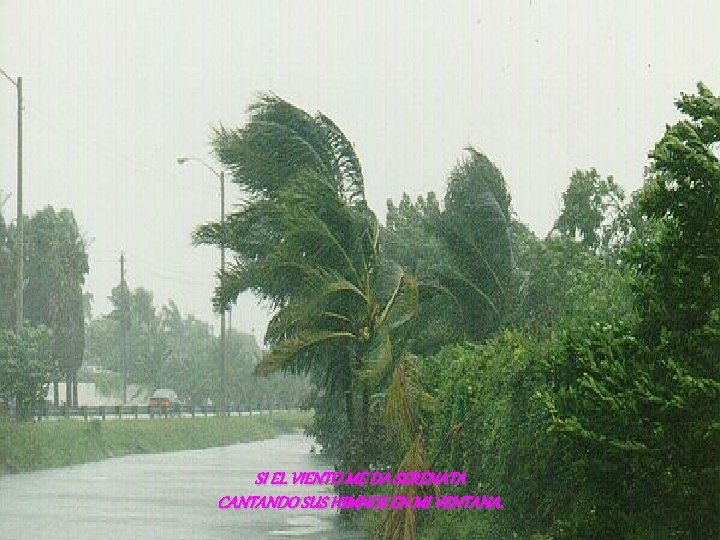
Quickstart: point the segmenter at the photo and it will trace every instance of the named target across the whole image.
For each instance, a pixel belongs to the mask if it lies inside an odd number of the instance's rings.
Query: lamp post
[[[225,416],[227,409],[227,353],[226,340],[225,309],[221,310],[221,326],[220,330],[221,350],[220,368],[221,388],[221,402],[220,407],[222,416]],[[179,165],[192,161],[196,162],[201,164],[211,171],[220,181],[221,197],[221,224],[224,224],[225,218],[225,207],[224,170],[218,172],[210,165],[200,158],[194,157],[178,157],[177,161]],[[225,247],[221,243],[221,274],[224,273],[225,265]]]
[[[16,267],[17,274],[16,291],[16,330],[19,335],[22,328],[24,317],[23,295],[24,293],[24,272],[23,268],[24,262],[23,205],[22,196],[23,181],[22,176],[22,131],[23,127],[22,118],[22,106],[23,102],[22,93],[22,77],[18,77],[16,81],[11,78],[4,70],[0,69],[0,73],[14,85],[17,91],[17,128],[18,132],[17,145],[17,226]]]

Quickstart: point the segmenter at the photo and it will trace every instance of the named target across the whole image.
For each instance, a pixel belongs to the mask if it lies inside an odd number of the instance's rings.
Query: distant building
[[[95,383],[77,383],[77,389],[78,406],[111,406],[123,404],[123,399],[122,392],[119,394],[103,395],[98,390]],[[127,405],[147,405],[149,396],[148,389],[136,384],[129,384],[127,388]],[[66,394],[65,383],[58,383],[58,389],[59,403],[64,405]],[[54,403],[53,384],[49,386],[46,402]]]

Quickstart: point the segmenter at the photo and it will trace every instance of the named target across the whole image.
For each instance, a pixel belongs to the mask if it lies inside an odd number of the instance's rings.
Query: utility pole
[[[125,269],[124,264],[125,262],[124,253],[121,251],[120,262],[121,280],[120,285],[121,303],[120,307],[121,311],[121,334],[123,361],[123,370],[124,374],[123,381],[123,404],[126,404],[127,400],[127,373],[128,369],[127,346],[127,324],[128,320],[127,305],[127,294],[125,278]]]
[[[225,314],[225,308],[221,312],[221,325],[220,334],[221,348],[219,368],[221,386],[220,415],[224,416],[227,410],[227,397],[228,393],[227,384],[227,352]],[[202,159],[195,157],[179,157],[176,162],[181,165],[189,161],[194,161],[200,163],[209,170],[220,180],[221,198],[221,224],[225,223],[225,193],[224,170],[218,172]],[[223,274],[225,269],[225,246],[221,243],[221,274]]]
[[[17,127],[18,131],[17,148],[17,235],[16,258],[16,315],[15,326],[17,334],[21,331],[24,320],[24,307],[23,303],[24,287],[24,247],[22,190],[23,186],[22,171],[23,173],[22,158],[22,141],[23,137],[22,132],[23,125],[22,118],[23,103],[22,88],[22,77],[18,77],[17,80],[13,80],[5,71],[0,68],[0,73],[15,86],[17,93]]]
[[[22,151],[22,77],[18,77],[16,86],[17,90],[17,120],[18,128],[17,151],[17,235],[18,241],[17,250],[17,282],[16,321],[18,335],[22,328],[24,320],[24,248],[23,206]]]

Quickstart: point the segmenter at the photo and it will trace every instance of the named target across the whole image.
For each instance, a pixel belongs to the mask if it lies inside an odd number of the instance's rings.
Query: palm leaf
[[[256,367],[256,373],[260,375],[267,375],[282,370],[287,369],[292,363],[297,361],[300,354],[316,348],[333,340],[355,340],[354,334],[347,332],[318,332],[316,333],[308,333],[296,338],[286,340],[275,346],[268,352],[263,357]]]

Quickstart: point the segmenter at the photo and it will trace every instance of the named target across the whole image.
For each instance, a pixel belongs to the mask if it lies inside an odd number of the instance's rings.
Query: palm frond
[[[390,370],[393,360],[393,353],[389,330],[387,326],[383,326],[374,333],[370,342],[365,358],[365,369],[361,372],[360,376],[362,380],[367,382],[377,380],[383,376]]]
[[[347,332],[318,332],[314,333],[307,333],[295,338],[286,340],[271,348],[263,357],[256,367],[256,373],[260,375],[268,375],[275,372],[286,369],[294,362],[298,360],[299,353],[306,353],[310,350],[325,344],[330,341],[337,340],[354,340],[355,336],[351,333]]]
[[[398,277],[396,286],[391,296],[380,315],[378,323],[381,325],[389,324],[390,329],[395,330],[412,319],[417,315],[418,303],[418,283],[415,278],[401,270]]]
[[[352,144],[334,122],[322,113],[318,113],[317,120],[324,130],[333,153],[335,174],[339,180],[339,187],[344,196],[346,201],[352,205],[365,204],[364,181],[360,163]]]

